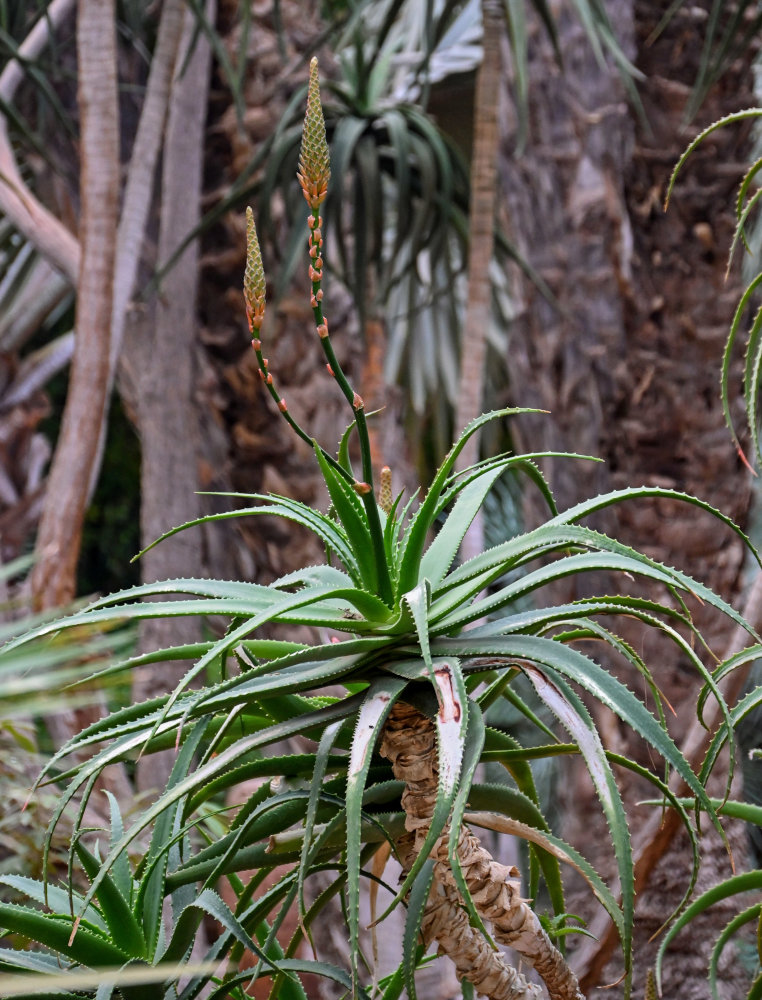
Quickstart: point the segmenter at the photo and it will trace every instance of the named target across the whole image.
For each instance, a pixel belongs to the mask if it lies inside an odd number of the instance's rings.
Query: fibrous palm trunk
[[[464,878],[478,914],[492,925],[496,940],[513,948],[543,978],[551,1000],[581,1000],[582,996],[576,979],[560,952],[554,947],[527,901],[521,895],[517,869],[497,864],[467,827],[461,829],[456,850]],[[422,931],[426,944],[437,940],[441,954],[447,954],[455,964],[459,977],[472,983],[478,991],[493,1000],[515,1000],[542,996],[539,988],[510,966],[501,954],[492,950],[480,932],[469,924],[448,860],[447,833],[434,845],[434,884],[424,915]],[[391,712],[385,728],[380,752],[391,761],[395,777],[406,785],[402,798],[408,832],[397,846],[404,866],[409,870],[426,839],[437,796],[438,770],[435,727],[432,721],[413,707],[399,702]]]

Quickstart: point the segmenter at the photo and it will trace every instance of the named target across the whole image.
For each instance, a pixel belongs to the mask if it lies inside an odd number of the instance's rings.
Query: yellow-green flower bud
[[[328,181],[330,177],[330,161],[323,113],[320,98],[317,58],[311,59],[306,111],[299,162],[299,169],[297,175],[305,197],[311,209],[316,213],[326,196]]]
[[[392,475],[391,470],[388,466],[384,466],[381,470],[380,475],[380,485],[378,501],[381,508],[385,513],[389,514],[392,508],[393,503],[392,488]]]
[[[244,297],[249,328],[252,333],[259,330],[262,324],[265,310],[266,290],[266,281],[252,209],[248,207],[246,211],[246,227],[247,245],[246,266],[244,278]]]

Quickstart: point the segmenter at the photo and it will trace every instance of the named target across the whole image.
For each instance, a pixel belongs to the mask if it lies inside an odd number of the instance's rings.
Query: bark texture
[[[78,98],[81,115],[81,264],[77,281],[76,344],[61,431],[51,472],[36,547],[38,559],[31,579],[36,602],[44,608],[67,604],[75,595],[75,574],[88,491],[106,409],[112,296],[112,278],[115,258],[119,181],[119,124],[116,78],[115,6],[108,0],[79,0],[77,42],[79,72]]]
[[[455,421],[456,433],[482,412],[486,350],[486,334],[489,323],[491,300],[490,264],[493,256],[495,213],[497,203],[499,132],[498,107],[500,94],[501,60],[500,44],[504,29],[504,14],[500,0],[482,0],[483,42],[483,55],[477,78],[474,112],[474,137],[471,164],[471,181],[469,227],[468,288],[461,352],[461,373]],[[459,468],[465,468],[478,460],[478,437],[471,436],[459,458]]]
[[[461,347],[461,369],[454,430],[457,434],[482,412],[485,386],[486,338],[490,320],[491,300],[490,264],[493,256],[495,216],[498,193],[498,158],[500,134],[498,117],[501,71],[501,39],[504,33],[504,10],[499,0],[482,0],[483,48],[482,61],[477,74],[474,114],[474,137],[471,167],[467,300]],[[479,554],[484,548],[483,514],[480,510],[469,527],[461,545],[461,557],[465,561]],[[457,469],[464,469],[478,462],[480,437],[479,432],[469,438],[458,460]]]
[[[142,252],[146,227],[151,207],[157,161],[164,136],[166,116],[172,89],[172,83],[183,26],[183,0],[164,0],[143,104],[130,160],[119,227],[119,235],[114,280],[113,325],[110,364],[110,385],[114,379],[122,342],[128,307],[133,294]],[[199,137],[197,128],[193,137]]]
[[[457,890],[447,883],[437,879],[434,883],[422,919],[421,932],[425,945],[438,942],[438,955],[449,957],[455,966],[458,979],[470,981],[479,993],[494,1000],[539,1000],[542,994],[540,986],[528,982],[522,974],[511,966],[501,954],[495,952],[481,933],[471,926]],[[397,844],[404,872],[409,871],[418,854],[417,835],[409,831]]]
[[[552,1000],[583,1000],[577,980],[562,956],[549,939],[533,910],[522,896],[518,870],[496,863],[472,832],[464,826],[459,833],[457,852],[465,881],[480,916],[491,923],[497,940],[510,946],[541,976]],[[438,775],[435,727],[431,721],[416,709],[398,702],[386,723],[380,752],[391,761],[395,777],[406,784],[401,801],[406,814],[406,827],[413,837],[410,850],[414,859],[423,845],[436,803]],[[428,932],[440,942],[440,950],[453,958],[460,973],[489,997],[498,997],[461,970],[467,967],[458,955],[462,948],[468,954],[476,947],[468,920],[454,922],[454,914],[446,914],[446,907],[462,907],[447,856],[447,836],[446,832],[433,848],[435,886],[429,906],[442,910],[442,920],[427,909]],[[506,983],[502,969],[505,963],[492,951],[480,958],[479,975],[484,986],[494,981],[504,988]],[[489,966],[490,955],[496,963],[494,968]],[[446,931],[450,927],[457,927],[458,933]],[[525,991],[531,991],[531,985],[526,983]]]

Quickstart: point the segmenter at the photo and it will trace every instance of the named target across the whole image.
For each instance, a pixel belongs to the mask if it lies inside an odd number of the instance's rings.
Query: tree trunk
[[[744,161],[738,133],[718,133],[717,143],[700,153],[668,213],[662,212],[663,187],[678,156],[699,126],[682,135],[684,111],[700,56],[702,23],[697,5],[652,42],[660,14],[645,0],[616,0],[606,8],[628,55],[635,57],[635,28],[641,43],[636,60],[649,79],[640,89],[648,118],[647,127],[628,109],[614,69],[597,64],[567,4],[562,5],[559,32],[565,73],[558,72],[550,46],[545,41],[530,48],[530,137],[521,161],[501,160],[502,183],[516,243],[557,297],[557,308],[527,283],[524,312],[511,331],[510,362],[513,403],[552,410],[551,416],[526,416],[515,422],[521,450],[570,450],[605,457],[607,466],[567,461],[544,464],[561,507],[617,486],[660,485],[695,493],[737,518],[744,519],[748,487],[722,423],[717,382],[722,345],[739,287],[722,283],[723,254],[710,244],[733,230],[723,208],[732,206],[735,177],[719,173],[716,164]],[[678,503],[662,506],[645,503],[619,506],[598,526],[670,565],[678,565],[730,598],[741,559],[740,549],[707,517]],[[657,945],[648,940],[678,901],[689,877],[683,841],[657,868],[651,887],[638,893],[635,940],[634,996],[642,995],[644,977]],[[712,935],[704,930],[682,936],[666,958],[665,993],[679,988],[684,996],[706,996],[706,963]],[[648,640],[647,653],[658,668],[654,676],[679,715],[669,727],[680,747],[695,715],[696,681],[672,652],[663,657],[654,640]],[[593,812],[579,803],[591,801],[572,771],[564,780],[564,835],[599,862],[605,826],[592,825]],[[701,116],[704,123],[752,102],[744,87],[751,76],[739,68]],[[728,640],[703,608],[692,611],[719,654]],[[617,750],[636,758],[642,750],[636,738],[624,737],[616,723],[607,727]],[[622,964],[611,963],[602,975],[585,960],[586,987],[618,978]],[[628,804],[648,796],[631,776],[622,776],[622,791]],[[585,914],[587,894],[572,888],[568,909]],[[635,808],[630,812],[635,843],[649,812]],[[617,630],[639,649],[643,639],[627,621]],[[734,973],[725,977],[728,996],[743,996]],[[576,586],[555,598],[583,597],[588,590]],[[575,945],[588,955],[592,948],[570,941],[573,964]],[[534,524],[539,512],[530,507],[528,517]]]
[[[551,1000],[583,1000],[577,981],[560,953],[549,940],[533,910],[521,896],[518,870],[496,863],[466,826],[459,831],[457,851],[463,875],[479,915],[493,925],[495,939],[512,947],[543,978]],[[468,980],[481,993],[493,1000],[511,1000],[541,996],[541,991],[510,966],[499,953],[493,952],[478,930],[469,926],[448,860],[448,833],[446,829],[431,853],[435,860],[434,887],[425,911],[423,931],[425,941],[437,940],[441,951],[455,962],[459,978]],[[402,799],[408,832],[398,846],[404,867],[408,870],[420,852],[428,832],[437,797],[438,769],[434,723],[415,708],[398,702],[385,724],[380,753],[391,760],[394,776],[406,784]]]
[[[36,602],[46,608],[65,604],[74,597],[76,586],[76,567],[87,500],[87,493],[106,409],[112,298],[112,278],[115,260],[119,182],[119,123],[116,78],[115,9],[113,0],[79,0],[77,38],[81,123],[81,263],[77,284],[76,343],[66,404],[36,545],[37,561],[31,578]]]
[[[498,116],[501,70],[500,45],[504,30],[504,14],[500,0],[482,0],[483,54],[477,77],[474,113],[474,138],[471,168],[471,184],[469,226],[468,287],[466,309],[461,348],[461,374],[455,420],[455,435],[482,412],[485,385],[486,339],[491,307],[490,265],[493,254],[495,217],[498,183],[498,157],[500,134]],[[462,543],[461,556],[465,560],[479,554],[485,545],[483,521],[481,511],[470,526]],[[479,433],[468,440],[458,460],[458,470],[477,463],[479,456]]]
[[[141,545],[147,545],[167,529],[198,516],[198,423],[195,394],[196,309],[199,262],[198,244],[193,242],[163,279],[159,296],[130,332],[126,346],[127,364],[134,390],[141,447]],[[195,35],[193,17],[186,8],[182,42],[173,85],[163,162],[159,248],[159,266],[166,262],[199,219],[210,55],[207,38]],[[169,539],[142,557],[142,581],[202,575],[199,535],[189,531]],[[190,642],[200,636],[200,625],[192,626],[185,618],[146,621],[141,631],[140,648],[152,649]],[[153,670],[136,675],[132,695],[137,702],[173,688],[186,669],[185,663],[165,663],[160,674]],[[170,752],[141,760],[137,774],[138,788],[164,787],[174,757]],[[194,49],[186,68],[184,62],[192,44]]]

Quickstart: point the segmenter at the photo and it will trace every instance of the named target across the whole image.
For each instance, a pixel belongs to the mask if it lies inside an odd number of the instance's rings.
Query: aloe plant
[[[229,622],[221,637],[131,657],[109,669],[161,669],[162,662],[186,660],[191,664],[181,683],[168,695],[121,709],[76,735],[52,757],[41,778],[64,787],[50,830],[69,808],[77,807],[72,859],[88,878],[82,888],[16,884],[51,911],[3,907],[0,926],[36,940],[44,949],[0,954],[5,970],[101,970],[101,986],[86,995],[160,998],[241,997],[253,976],[273,976],[273,996],[305,997],[298,975],[306,970],[332,976],[354,996],[416,997],[415,972],[432,941],[453,961],[465,988],[495,998],[539,997],[542,989],[510,965],[492,941],[510,944],[539,975],[552,999],[582,996],[563,952],[568,932],[560,862],[579,871],[620,932],[626,994],[632,973],[633,865],[626,817],[613,766],[642,774],[680,811],[694,847],[686,900],[695,882],[700,849],[685,809],[661,777],[605,749],[583,696],[610,708],[683,778],[696,804],[720,830],[717,808],[704,789],[707,770],[695,775],[668,733],[656,680],[639,654],[612,629],[623,614],[664,635],[703,678],[704,692],[723,706],[720,741],[733,741],[731,713],[694,647],[703,645],[686,602],[696,598],[743,626],[743,618],[702,583],[582,524],[587,517],[618,502],[670,496],[711,511],[701,500],[658,487],[619,490],[559,512],[534,454],[502,454],[455,474],[455,462],[470,437],[486,424],[526,412],[512,408],[482,415],[463,430],[422,498],[394,496],[388,468],[375,488],[364,404],[335,357],[323,293],[323,206],[331,171],[314,60],[299,165],[300,183],[309,206],[309,273],[314,323],[332,379],[351,407],[352,421],[334,456],[308,435],[281,396],[262,341],[266,283],[253,215],[247,217],[246,311],[260,375],[281,416],[314,451],[332,504],[327,514],[285,496],[243,496],[241,508],[199,520],[275,514],[313,531],[326,548],[326,563],[301,569],[265,586],[253,582],[176,579],[134,587],[97,600],[83,610],[8,643],[8,651],[70,629],[165,616],[213,616]],[[573,753],[583,756],[608,826],[622,890],[618,901],[586,857],[550,830],[538,802],[530,761]],[[157,800],[124,826],[114,806],[107,848],[86,847],[85,811],[96,780],[110,764],[174,746],[178,752],[172,778]],[[500,476],[522,473],[546,500],[547,522],[460,564],[456,557],[466,530]],[[385,857],[394,852],[405,874],[380,920],[397,904],[407,907],[399,969],[370,986],[364,985],[359,912],[362,879],[382,880]],[[330,899],[338,895],[345,910],[352,966],[348,971],[294,956]],[[608,594],[560,604],[550,602],[547,589],[569,576],[602,571],[662,585],[668,599]],[[526,878],[494,861],[473,831],[478,827],[517,835],[529,844]],[[507,698],[537,731],[536,745],[525,745],[489,724],[489,707]],[[187,960],[203,912],[212,913],[222,926],[200,969],[189,965],[180,986],[176,965]],[[590,639],[604,644],[653,698],[654,711],[588,652]],[[514,683],[523,675],[557,721],[564,740],[531,710]],[[227,823],[225,793],[250,778],[262,784]],[[499,762],[513,779],[510,786],[484,784],[476,771],[481,761]],[[308,905],[304,882],[316,871],[333,871],[331,886]],[[281,951],[277,935],[290,908],[298,911],[297,931]],[[326,639],[309,644],[290,637],[294,625],[319,627]],[[226,908],[214,891],[225,877],[236,893],[236,906]],[[298,735],[312,741],[302,753],[282,753],[282,740]],[[140,985],[119,981],[119,967],[144,975]],[[543,883],[552,915],[533,909]],[[246,947],[258,958],[252,970],[238,967]],[[162,931],[162,903],[171,902],[172,919]],[[351,460],[353,434],[359,443],[360,469]],[[47,996],[46,988],[30,981],[29,996]],[[713,510],[718,520],[749,541],[724,515]],[[261,896],[254,895],[269,874],[275,880]],[[536,598],[530,611],[519,599]]]
[[[746,337],[743,388],[749,436],[756,457],[762,459],[762,446],[759,433],[760,387],[762,380],[762,313],[757,309]],[[740,442],[730,409],[730,379],[732,358],[742,325],[748,312],[755,304],[755,296],[762,281],[762,272],[756,274],[746,287],[739,301],[730,325],[721,367],[721,394],[724,417],[740,458],[750,470],[751,465]],[[736,227],[729,251],[727,268],[728,273],[738,247],[749,251],[748,228],[762,196],[760,189],[755,187],[762,169],[762,157],[758,157],[748,168],[740,182],[735,204]],[[762,108],[749,108],[728,115],[712,123],[704,129],[689,143],[672,171],[666,192],[665,209],[668,207],[677,178],[696,148],[716,131],[729,125],[762,117]]]

